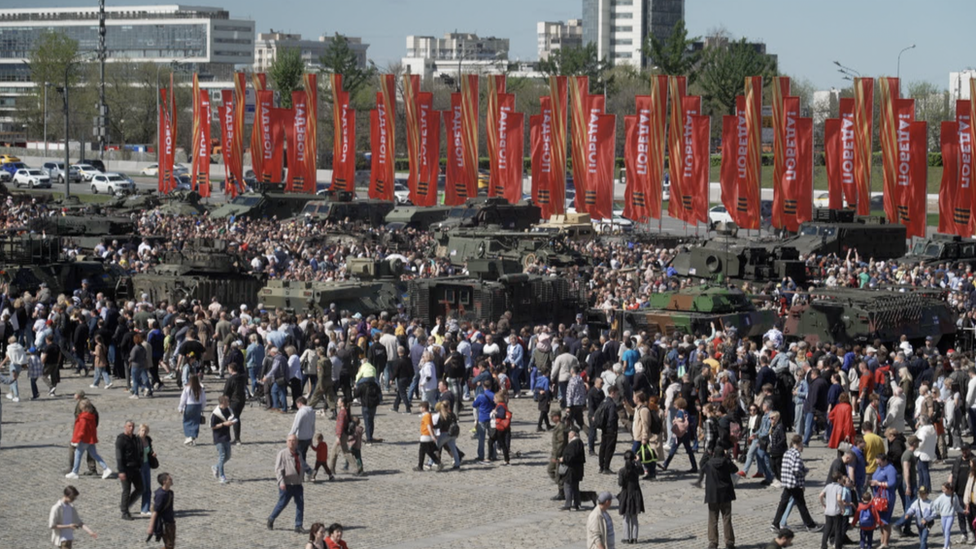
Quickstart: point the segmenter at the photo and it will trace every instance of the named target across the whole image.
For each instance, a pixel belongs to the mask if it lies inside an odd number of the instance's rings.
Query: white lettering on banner
[[[599,109],[591,109],[589,120],[587,127],[587,148],[587,173],[594,175],[597,173],[597,151],[598,145],[597,141],[599,113]]]
[[[271,107],[271,101],[261,101],[261,127],[263,146],[263,159],[267,161],[271,161],[273,153],[272,149],[273,147],[271,131],[271,115],[270,111]]]
[[[972,144],[971,121],[969,115],[957,115],[958,129],[958,138],[960,157],[960,187],[966,189],[970,188],[972,176]]]
[[[456,167],[459,168],[464,168],[464,151],[462,135],[462,110],[461,105],[458,105],[453,108],[453,118],[452,122],[453,140],[454,145],[453,149]]]
[[[497,149],[498,159],[498,166],[499,170],[508,170],[507,159],[507,147],[508,117],[511,109],[506,107],[501,109],[499,113],[498,136],[498,145]]]
[[[683,149],[684,153],[682,159],[682,169],[683,177],[690,178],[693,176],[694,150],[693,144],[694,140],[692,124],[692,117],[699,113],[695,110],[686,110],[683,133],[684,139],[684,145]]]
[[[797,160],[798,152],[796,128],[796,119],[799,114],[795,111],[789,111],[785,113],[786,117],[785,144],[785,171],[784,176],[787,181],[795,181],[797,178]]]
[[[541,129],[543,149],[542,162],[541,172],[546,174],[551,173],[552,165],[551,136],[551,123],[552,109],[546,109],[542,111],[543,119]]]
[[[649,171],[649,140],[650,128],[649,123],[650,109],[643,109],[638,112],[638,121],[637,128],[638,132],[637,145],[636,173],[639,175],[647,175]]]
[[[853,113],[846,113],[842,115],[841,128],[841,180],[843,185],[854,185],[854,128]]]
[[[294,127],[296,144],[296,158],[298,162],[303,163],[305,162],[307,124],[307,111],[304,104],[296,104],[295,109]]]
[[[429,106],[425,103],[420,105],[419,116],[419,132],[420,142],[419,140],[420,149],[419,153],[420,157],[420,164],[425,167],[428,166],[428,156],[427,152],[428,146],[428,114]]]
[[[379,131],[379,153],[378,160],[379,164],[384,165],[387,163],[387,130],[386,126],[387,122],[386,117],[386,110],[385,103],[381,101],[378,103],[377,108]]]
[[[736,163],[738,178],[742,180],[746,180],[747,174],[748,142],[748,129],[744,110],[737,113],[737,138]]]
[[[911,124],[911,115],[903,113],[898,115],[897,145],[898,149],[897,184],[900,186],[910,186],[911,159],[911,145],[909,128]]]
[[[349,107],[346,103],[341,106],[341,131],[342,141],[340,158],[343,163],[347,162],[348,156],[348,152],[350,148],[349,137],[349,132],[348,113]]]

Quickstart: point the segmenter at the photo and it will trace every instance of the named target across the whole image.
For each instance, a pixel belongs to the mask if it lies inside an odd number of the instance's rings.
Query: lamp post
[[[851,80],[855,77],[861,77],[861,73],[860,73],[854,69],[841,64],[840,62],[835,60],[833,63],[838,67],[838,71],[846,77],[845,79]]]
[[[69,76],[70,70],[79,57],[89,52],[85,52],[74,56],[65,63],[63,96],[64,108],[65,132],[65,141],[64,145],[65,153],[65,167],[64,171],[65,189],[65,199],[70,195],[70,126],[69,121],[70,117],[69,98]],[[84,158],[84,145],[83,141],[79,140],[79,145],[81,149],[81,158]]]
[[[43,134],[45,157],[48,151],[47,124],[48,120],[47,111],[47,93],[50,83],[48,82],[44,82],[44,90],[43,97],[44,95],[43,124]]]
[[[898,56],[896,77],[900,80],[900,62],[902,54],[907,51],[915,48],[917,44],[913,44],[904,48],[899,52]],[[899,99],[901,94],[899,86]]]

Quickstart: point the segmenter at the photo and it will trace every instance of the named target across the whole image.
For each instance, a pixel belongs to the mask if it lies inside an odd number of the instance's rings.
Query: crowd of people
[[[775,327],[758,342],[740,338],[734,330],[715,325],[708,334],[592,332],[580,314],[572,324],[518,326],[506,315],[492,322],[468,322],[448,316],[428,326],[399,310],[365,316],[334,308],[307,314],[265,308],[262,304],[209,301],[150,302],[147,295],[120,303],[82,283],[57,296],[47,288],[15,294],[0,286],[0,350],[10,371],[0,382],[10,386],[7,398],[19,403],[21,374],[26,371],[32,399],[41,398],[39,382],[56,396],[62,374],[91,377],[90,390],[117,388],[136,400],[176,386],[186,445],[195,445],[206,422],[216,451],[212,472],[217,482],[227,482],[233,446],[246,442],[247,401],[258,402],[271,413],[295,413],[286,446],[273,459],[280,499],[266,521],[269,529],[288,504],[296,506],[295,530],[310,534],[309,547],[344,547],[341,524],[304,526],[304,483],[336,476],[339,453],[352,474],[366,475],[363,448],[381,442],[375,414],[386,393],[393,398],[392,411],[420,412],[417,471],[464,467],[464,453],[458,446],[464,415],[470,413],[478,463],[507,465],[512,460],[512,399],[532,398],[539,412],[536,429],[551,432],[550,475],[561,510],[579,510],[584,499],[596,503],[587,525],[589,546],[605,549],[639,540],[638,516],[645,512],[641,484],[675,476],[674,461],[681,448],[688,455],[690,482],[704,490],[709,548],[718,548],[720,518],[726,547],[735,547],[732,512],[736,486],[756,464],[759,483],[782,493],[771,523],[779,547],[793,539],[787,521],[794,506],[809,531],[823,528],[806,506],[803,449],[813,442],[839,451],[819,500],[824,504],[823,547],[845,543],[852,524],[860,530],[861,547],[871,547],[875,530],[886,549],[894,526],[906,536],[915,522],[923,548],[938,513],[947,537],[955,513],[965,541],[976,539],[966,513],[976,514],[972,494],[976,469],[963,438],[976,432],[976,372],[968,355],[939,349],[934,341],[874,341],[864,345],[788,342]],[[92,250],[96,257],[130,272],[145,272],[167,252],[198,238],[226,239],[247,270],[273,279],[332,280],[347,278],[346,256],[407,257],[407,276],[439,276],[464,270],[432,255],[428,233],[365,229],[360,243],[331,243],[323,237],[336,228],[302,222],[172,217],[152,211],[132,215],[141,234],[154,235],[138,243],[104,243]],[[122,481],[121,516],[129,520],[135,502],[165,546],[174,544],[173,475],[158,472],[148,425],[127,422],[115,442],[115,463],[98,454],[98,412],[83,392],[78,391],[68,479],[97,471]],[[960,327],[971,326],[976,292],[969,267],[924,267],[861,259],[855,255],[806,258],[812,279],[805,288],[790,280],[742,286],[782,313],[822,288],[902,285],[938,289],[960,316]],[[674,273],[669,262],[679,250],[617,239],[569,244],[592,261],[593,269],[531,267],[544,274],[569,277],[586,289],[589,305],[609,310],[641,308],[651,294],[692,284]],[[91,534],[73,507],[78,492],[70,485],[51,513],[50,525],[56,538],[69,542],[78,527]],[[584,491],[586,457],[598,460],[600,474],[616,475],[620,491],[617,495]],[[4,228],[23,227],[33,218],[58,214],[37,203],[9,206],[0,216]],[[962,452],[942,493],[950,502],[927,502],[932,489],[931,464]],[[607,511],[616,498],[626,535],[617,537]],[[324,436],[315,422],[334,421],[335,438]],[[81,251],[68,244],[67,255]]]

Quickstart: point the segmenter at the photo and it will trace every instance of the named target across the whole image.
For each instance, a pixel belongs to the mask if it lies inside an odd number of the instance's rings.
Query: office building
[[[958,72],[949,72],[949,88],[950,98],[952,101],[961,100],[968,100],[971,98],[970,93],[970,80],[976,77],[976,70],[969,69]]]
[[[577,48],[582,46],[583,26],[582,19],[572,19],[566,22],[541,22],[537,23],[538,46],[538,59],[542,61],[547,60],[550,54],[554,51],[565,48]]]
[[[284,48],[298,49],[309,70],[316,70],[320,68],[320,58],[330,46],[336,35],[322,35],[316,40],[302,39],[301,34],[289,34],[273,31],[258,34],[255,42],[254,59],[254,71],[259,72],[266,72],[276,56],[278,51]],[[355,37],[345,37],[350,49],[356,56],[358,67],[365,68],[367,63],[367,52],[369,44],[363,43],[361,38]]]
[[[505,72],[508,67],[509,39],[505,38],[489,37],[482,38],[473,33],[446,33],[442,39],[431,36],[407,36],[406,41],[407,54],[401,61],[403,68],[412,74],[419,74],[424,79],[431,78],[455,77],[459,72],[463,74],[495,74]]]
[[[150,5],[146,6],[106,6],[106,63],[125,61],[163,63],[178,63],[201,74],[201,80],[228,80],[235,67],[253,64],[255,23],[250,20],[234,19],[224,8],[175,5]],[[39,38],[46,32],[59,32],[76,41],[80,54],[96,52],[99,46],[99,9],[95,6],[82,8],[43,8],[37,7],[0,10],[0,133],[5,133],[5,140],[16,141],[11,124],[17,98],[31,93],[33,84],[27,61]]]
[[[685,7],[685,0],[583,0],[582,7],[583,24],[582,35],[583,44],[596,43],[598,57],[607,59],[612,65],[628,65],[639,68],[652,66],[653,62],[645,57],[643,46],[651,35],[662,41],[667,40],[677,22],[684,19]]]

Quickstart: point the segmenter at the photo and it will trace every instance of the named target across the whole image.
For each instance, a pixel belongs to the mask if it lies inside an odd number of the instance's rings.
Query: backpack
[[[511,413],[504,404],[499,404],[492,413],[492,420],[493,428],[497,431],[505,431],[509,429],[512,415]]]
[[[677,414],[671,428],[672,433],[679,439],[684,436],[687,432],[689,424],[686,413],[679,416]]]
[[[875,521],[874,514],[873,510],[871,506],[866,506],[860,510],[858,516],[858,524],[861,529],[872,529],[875,525]]]
[[[459,436],[460,432],[460,428],[456,416],[452,414],[450,422],[448,428],[448,432],[449,436],[455,438]]]

